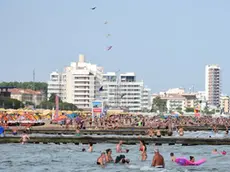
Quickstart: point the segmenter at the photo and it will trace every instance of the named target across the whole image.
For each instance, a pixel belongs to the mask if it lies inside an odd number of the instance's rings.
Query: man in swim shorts
[[[23,144],[27,143],[30,138],[29,137],[24,130],[22,137],[21,135],[20,143],[21,142]]]
[[[160,154],[158,149],[156,149],[154,150],[155,154],[153,158],[151,166],[158,168],[165,168],[165,165],[163,156]]]
[[[117,145],[116,148],[116,152],[119,153],[128,153],[130,151],[128,149],[124,150],[122,150],[122,147],[121,149],[123,142],[124,141],[120,141]]]
[[[125,155],[120,155],[116,157],[115,162],[116,163],[120,163],[125,164],[125,163],[129,164],[130,160],[125,158]]]

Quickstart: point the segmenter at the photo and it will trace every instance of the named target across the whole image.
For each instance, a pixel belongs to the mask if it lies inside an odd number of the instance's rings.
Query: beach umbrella
[[[67,117],[71,119],[73,119],[79,115],[73,113],[72,114],[68,114]]]
[[[4,133],[4,128],[0,126],[0,134]]]

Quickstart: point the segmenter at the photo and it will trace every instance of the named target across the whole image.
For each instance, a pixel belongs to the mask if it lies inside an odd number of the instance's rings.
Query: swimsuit
[[[158,165],[156,166],[154,167],[156,168],[164,168],[163,165]]]

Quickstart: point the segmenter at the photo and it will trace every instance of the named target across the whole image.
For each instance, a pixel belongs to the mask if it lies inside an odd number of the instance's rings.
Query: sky
[[[170,88],[183,87],[187,89],[193,86],[195,90],[204,90],[205,86],[205,64],[219,64],[222,70],[222,77],[221,75],[223,93],[230,94],[230,82],[228,75],[230,72],[230,51],[229,47],[230,43],[230,0],[175,0],[171,1],[161,0],[82,0],[32,0],[0,0],[0,58],[1,62],[0,71],[0,82],[5,81],[33,81],[33,68],[36,72],[36,81],[48,81],[50,72],[58,70],[61,71],[73,61],[78,61],[78,54],[84,54],[88,62],[99,65],[104,67],[105,72],[119,70],[122,72],[135,72],[139,80],[144,80],[145,85],[152,89],[152,92],[164,91]],[[113,46],[110,51],[106,51],[107,46]],[[107,39],[106,34],[112,34]],[[94,10],[91,10],[92,7],[98,7]],[[109,24],[103,24],[106,20]]]

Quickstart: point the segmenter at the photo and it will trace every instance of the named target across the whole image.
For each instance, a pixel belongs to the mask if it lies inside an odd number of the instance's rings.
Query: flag
[[[122,98],[127,94],[122,94],[121,97]]]
[[[103,91],[103,87],[102,85],[99,89],[99,91]]]

